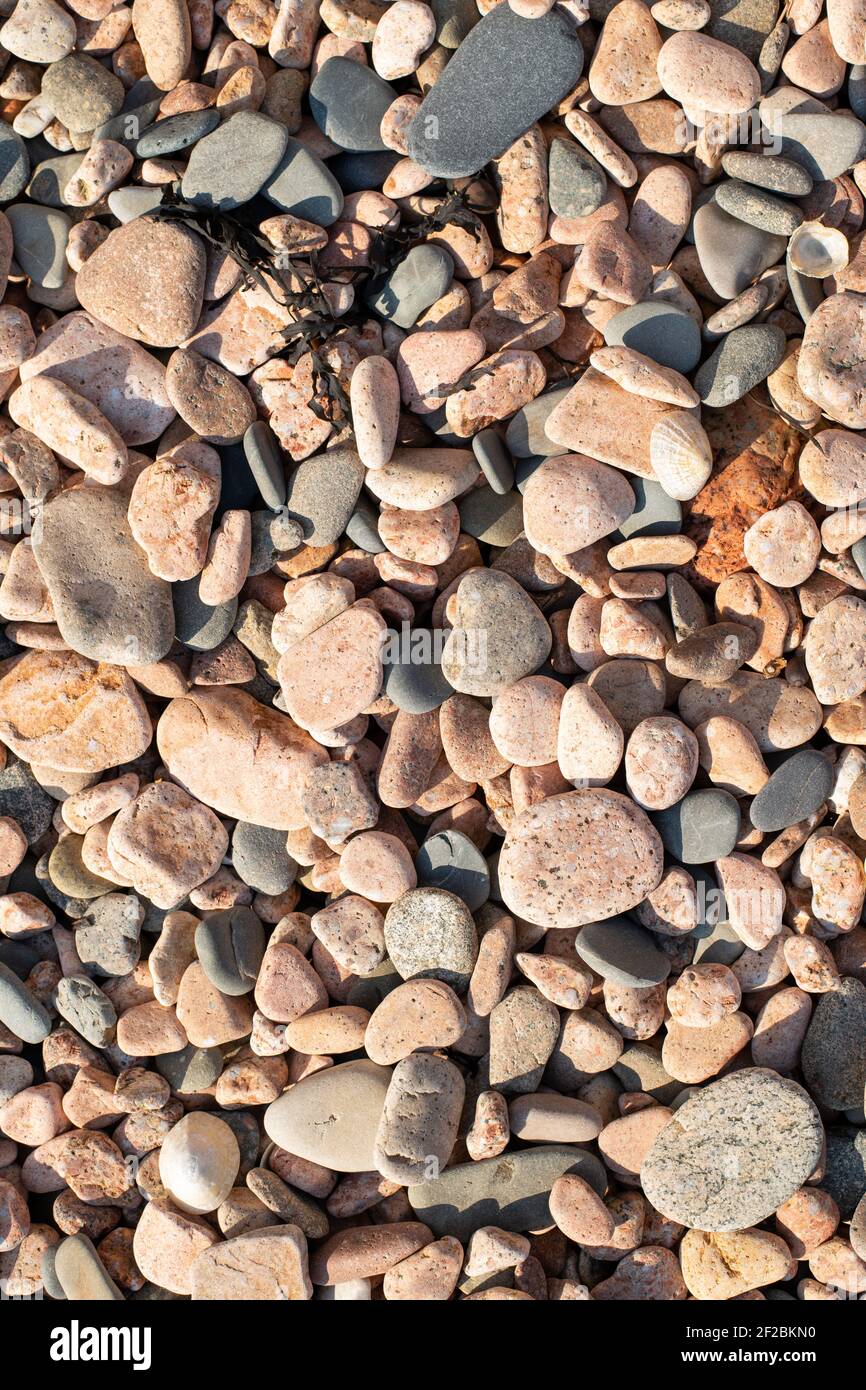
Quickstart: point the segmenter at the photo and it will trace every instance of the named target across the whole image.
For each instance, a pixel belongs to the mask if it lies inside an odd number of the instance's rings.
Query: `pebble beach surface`
[[[0,0],[0,1292],[55,1300],[820,1301],[866,1299],[866,58],[866,12],[856,0],[675,0],[103,0]]]

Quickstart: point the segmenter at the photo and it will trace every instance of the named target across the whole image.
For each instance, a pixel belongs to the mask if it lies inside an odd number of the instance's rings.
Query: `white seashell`
[[[847,266],[849,259],[849,247],[847,239],[841,231],[824,225],[817,221],[809,221],[801,224],[791,236],[788,247],[788,259],[795,270],[808,278],[822,279],[839,272]]]
[[[712,472],[712,450],[708,437],[696,415],[686,411],[672,411],[664,416],[653,428],[650,439],[650,457],[656,478],[667,495],[681,501],[692,499],[705,484]]]

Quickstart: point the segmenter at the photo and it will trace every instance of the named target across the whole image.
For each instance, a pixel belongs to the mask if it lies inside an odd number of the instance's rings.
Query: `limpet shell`
[[[849,247],[847,239],[842,232],[835,228],[829,227],[818,221],[809,221],[801,224],[791,236],[788,247],[788,260],[797,272],[809,278],[820,279],[836,274],[847,266],[849,259]]]

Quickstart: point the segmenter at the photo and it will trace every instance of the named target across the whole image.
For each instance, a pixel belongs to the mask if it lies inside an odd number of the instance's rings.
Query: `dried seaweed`
[[[341,381],[321,355],[327,341],[347,328],[360,325],[368,318],[367,297],[415,247],[431,234],[453,223],[477,234],[478,216],[462,192],[452,192],[441,205],[414,223],[393,231],[373,230],[369,266],[341,273],[356,291],[351,309],[336,318],[326,295],[315,252],[293,257],[277,250],[248,218],[184,201],[178,182],[165,186],[162,203],[148,215],[188,227],[231,258],[242,270],[246,285],[256,285],[292,314],[293,322],[281,331],[286,344],[273,355],[294,365],[308,353],[312,362],[313,396],[307,406],[317,418],[333,422],[350,417],[350,405]],[[449,390],[473,388],[457,385]]]

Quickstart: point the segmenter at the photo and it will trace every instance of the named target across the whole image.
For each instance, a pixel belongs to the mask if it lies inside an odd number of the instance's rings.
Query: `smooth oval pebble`
[[[440,888],[456,894],[474,914],[486,902],[490,891],[490,874],[484,857],[468,837],[457,830],[440,831],[424,841],[415,858],[415,864],[419,886]]]
[[[375,1143],[391,1075],[391,1070],[366,1060],[346,1062],[306,1077],[268,1106],[264,1118],[264,1127],[270,1138],[292,1154],[338,1172],[367,1172],[375,1168]]]
[[[816,811],[829,796],[833,783],[833,769],[828,759],[815,750],[804,750],[787,759],[777,768],[751,802],[749,813],[753,826],[764,832],[779,831],[806,819]]]
[[[627,918],[614,917],[605,921],[586,924],[576,936],[575,949],[582,960],[604,979],[633,988],[648,989],[663,982],[670,972],[670,962],[657,946],[651,933]]]
[[[205,1113],[192,1113],[185,1116],[170,1130],[159,1151],[159,1167],[160,1179],[173,1202],[184,1211],[201,1214],[216,1210],[234,1185],[240,1163],[240,1152],[236,1138],[227,1124],[216,1116]]]
[[[730,793],[717,789],[704,789],[690,792],[678,803],[669,809],[654,813],[652,818],[669,853],[679,862],[685,864],[699,864],[710,863],[731,853],[740,835],[740,811],[736,800]]]
[[[820,1159],[824,1132],[818,1112],[805,1091],[794,1082],[759,1069],[746,1069],[711,1083],[681,1106],[656,1138],[641,1168],[641,1182],[649,1201],[668,1218],[705,1231],[736,1231],[765,1220],[804,1183]],[[719,1173],[727,1174],[725,1182],[719,1183]]]

